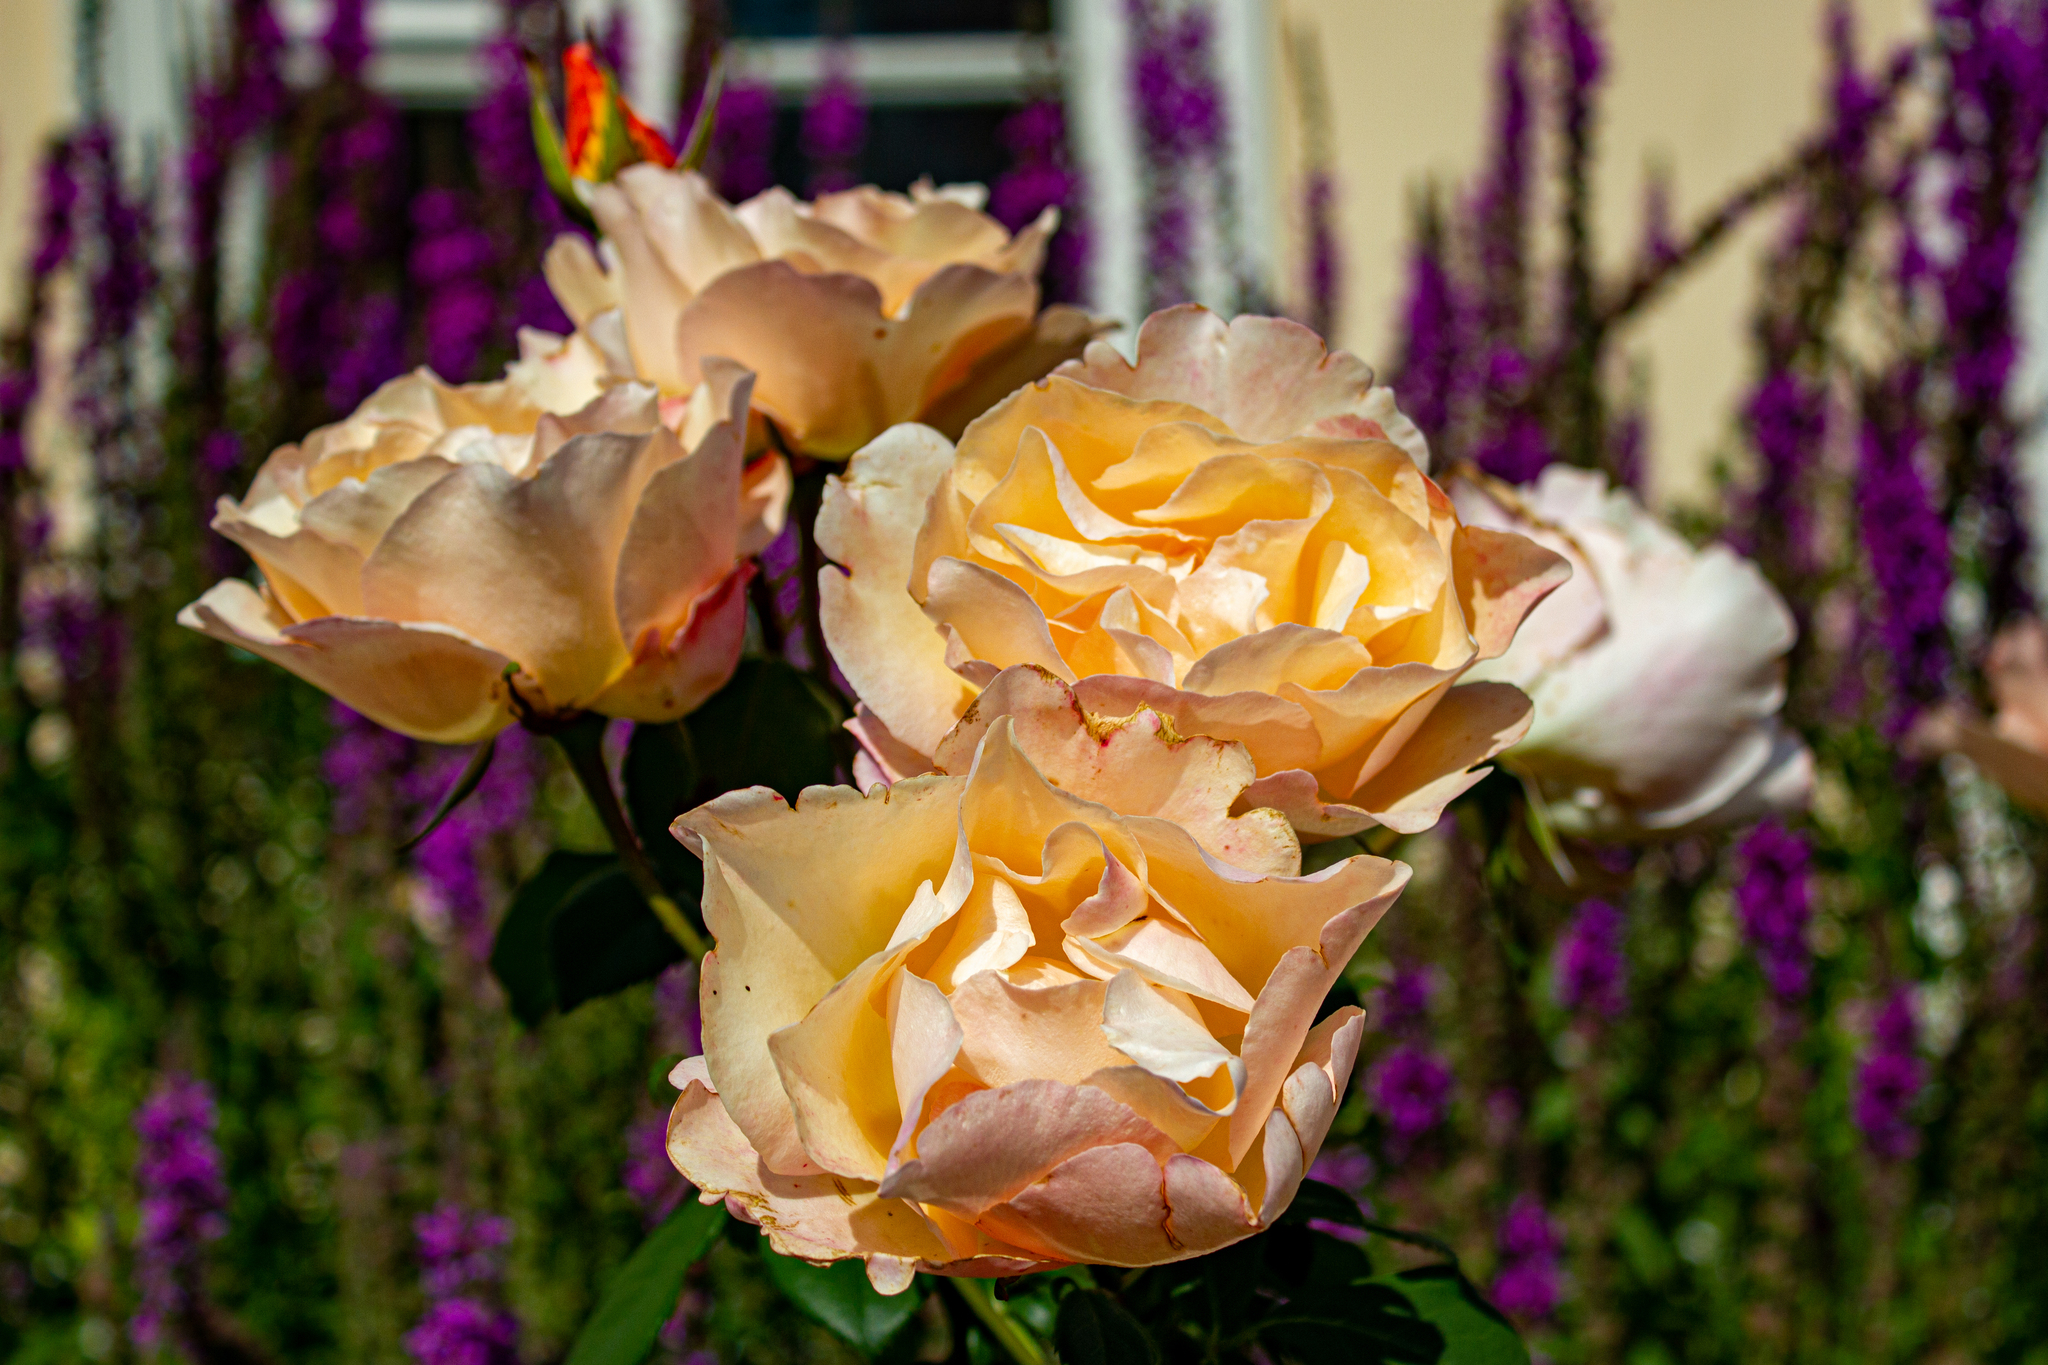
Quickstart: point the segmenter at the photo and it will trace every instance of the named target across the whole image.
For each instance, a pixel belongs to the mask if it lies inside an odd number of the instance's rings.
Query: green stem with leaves
[[[987,1281],[961,1276],[950,1281],[956,1292],[1017,1365],[1055,1365],[1055,1358],[1025,1325],[1012,1316],[995,1297]]]
[[[614,790],[601,748],[607,718],[588,712],[550,735],[562,750],[620,856],[626,872],[666,930],[685,948],[694,962],[701,962],[710,947],[673,898],[667,894],[638,840]]]

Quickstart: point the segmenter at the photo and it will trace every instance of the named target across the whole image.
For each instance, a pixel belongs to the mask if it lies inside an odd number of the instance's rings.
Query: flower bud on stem
[[[548,732],[565,754],[572,770],[598,814],[630,878],[668,932],[684,947],[694,962],[701,962],[709,946],[675,901],[665,891],[638,840],[615,793],[601,750],[606,717],[586,712],[560,728],[550,728]]]

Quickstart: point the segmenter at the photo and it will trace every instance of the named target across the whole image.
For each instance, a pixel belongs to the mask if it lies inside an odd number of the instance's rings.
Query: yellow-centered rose
[[[1180,731],[1243,742],[1258,770],[1246,803],[1282,810],[1305,835],[1340,836],[1380,824],[1408,832],[1426,827],[1529,722],[1529,700],[1507,684],[1457,684],[1469,666],[1505,650],[1524,614],[1568,573],[1563,559],[1520,535],[1466,526],[1422,467],[1427,450],[1364,364],[1286,320],[1242,317],[1231,323],[1193,305],[1153,315],[1139,335],[1135,366],[1101,342],[1047,379],[1021,389],[969,426],[956,448],[928,428],[899,426],[866,447],[828,488],[817,538],[838,567],[823,571],[823,622],[829,647],[862,701],[863,779],[924,772],[941,740],[1000,669],[1029,663],[1073,685],[1088,710],[1117,716],[1147,705]]]
[[[1076,354],[1102,328],[1079,310],[1059,305],[1039,313],[1038,275],[1058,211],[1050,209],[1015,237],[980,209],[986,193],[980,186],[914,187],[908,197],[865,186],[805,203],[778,187],[731,207],[698,174],[642,163],[591,189],[591,210],[603,233],[603,262],[580,237],[563,236],[547,252],[545,273],[560,303],[617,374],[644,380],[671,394],[689,392],[702,378],[702,356],[731,356],[758,375],[753,402],[794,451],[841,460],[893,423],[919,420],[957,431],[1002,395]]]
[[[749,556],[780,528],[790,480],[780,457],[745,466],[743,445],[751,376],[727,361],[706,366],[706,381],[687,403],[662,404],[652,387],[625,383],[600,395],[576,344],[540,352],[530,351],[506,382],[451,387],[424,370],[384,385],[353,415],[271,455],[242,501],[222,498],[213,526],[248,551],[263,573],[263,587],[226,579],[180,613],[181,623],[274,661],[383,725],[414,737],[448,744],[484,739],[518,716],[594,711],[641,720],[670,720],[691,710],[732,675],[744,634]]]
[[[1357,1054],[1364,1016],[1349,1006],[1313,1022],[1329,987],[1407,879],[1406,866],[1360,855],[1303,879],[1293,834],[1269,812],[1230,816],[1254,769],[1241,745],[1181,737],[1149,709],[1115,720],[1083,715],[1070,689],[1033,669],[999,678],[947,744],[960,773],[907,778],[890,789],[807,788],[793,807],[765,787],[730,793],[678,819],[676,832],[705,859],[705,921],[718,941],[702,972],[704,1055],[681,1063],[667,1143],[674,1163],[703,1193],[762,1225],[776,1251],[817,1261],[862,1256],[878,1290],[900,1292],[918,1269],[990,1277],[1078,1262],[1140,1267],[1204,1254],[1268,1227],[1288,1205],[1329,1128]]]

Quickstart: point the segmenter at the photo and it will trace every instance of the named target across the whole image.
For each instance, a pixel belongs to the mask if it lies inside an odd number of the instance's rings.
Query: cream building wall
[[[1819,118],[1825,60],[1822,36],[1826,0],[1607,0],[1602,6],[1609,67],[1600,109],[1596,228],[1608,270],[1620,268],[1641,240],[1644,170],[1653,160],[1671,170],[1673,218],[1679,229],[1783,154]],[[1432,178],[1447,186],[1469,182],[1483,155],[1490,115],[1497,0],[1275,0],[1274,22],[1314,25],[1330,95],[1345,275],[1339,336],[1343,344],[1385,367],[1402,294],[1411,192]],[[1651,497],[1666,504],[1710,497],[1712,456],[1734,450],[1727,419],[1750,377],[1746,328],[1760,251],[1779,217],[1768,213],[1725,241],[1715,256],[1680,283],[1621,344],[1650,366]],[[1856,0],[1860,48],[1866,66],[1925,24],[1921,0]],[[1300,165],[1292,115],[1283,130],[1284,165]]]
[[[36,205],[36,168],[44,141],[72,120],[75,61],[71,0],[0,0],[0,103],[0,327],[11,324],[19,309],[27,235]]]

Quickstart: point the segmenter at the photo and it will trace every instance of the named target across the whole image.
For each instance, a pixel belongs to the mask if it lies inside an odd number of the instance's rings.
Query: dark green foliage
[[[660,1330],[673,1314],[689,1271],[715,1241],[727,1216],[722,1204],[703,1205],[689,1199],[654,1231],[611,1277],[590,1319],[572,1346],[565,1365],[638,1365],[652,1349]]]
[[[1075,1288],[1061,1299],[1052,1342],[1064,1365],[1149,1365],[1159,1359],[1158,1349],[1143,1326],[1126,1312],[1112,1297],[1098,1290]]]
[[[492,970],[506,990],[515,1017],[530,1026],[552,1010],[568,1011],[589,1000],[647,980],[682,957],[682,949],[665,930],[627,876],[616,855],[552,852],[535,875],[516,892],[490,955]]]
[[[779,659],[750,658],[743,660],[731,681],[687,720],[697,762],[697,800],[708,800],[723,792],[753,785],[767,786],[793,802],[805,786],[833,783],[846,736],[840,725],[845,716],[838,702],[811,677]]]
[[[869,1357],[881,1352],[916,1315],[923,1297],[924,1287],[920,1282],[898,1295],[884,1296],[871,1287],[861,1260],[844,1260],[821,1266],[775,1253],[762,1243],[759,1248],[762,1268],[771,1284],[794,1306]]]

